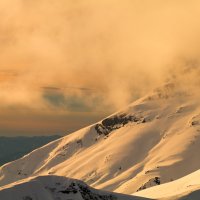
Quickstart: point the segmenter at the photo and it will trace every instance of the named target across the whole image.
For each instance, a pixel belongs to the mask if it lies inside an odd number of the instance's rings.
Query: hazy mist
[[[93,122],[140,97],[173,77],[185,86],[192,85],[191,88],[198,83],[200,28],[200,2],[196,0],[171,0],[167,1],[153,0],[103,0],[99,1],[89,0],[61,0],[57,1],[49,0],[1,0],[0,5],[1,20],[0,25],[0,102],[1,108],[0,117],[2,118],[0,134],[13,134],[12,130],[8,129],[10,123],[23,134],[30,128],[30,134],[47,134],[51,129],[53,133],[74,130],[87,124]],[[184,73],[185,69],[196,69],[189,73]]]

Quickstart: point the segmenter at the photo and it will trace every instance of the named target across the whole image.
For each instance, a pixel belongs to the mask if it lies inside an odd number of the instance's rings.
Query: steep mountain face
[[[141,191],[134,194],[134,195],[142,197],[147,197],[153,199],[157,199],[176,200],[182,200],[186,199],[199,200],[200,194],[200,170],[197,171],[182,178],[175,181],[158,186],[150,188],[146,190]]]
[[[0,167],[0,185],[3,186],[19,180],[28,179],[29,177],[45,175],[55,175],[68,177],[82,180],[89,185],[96,188],[123,193],[130,194],[143,189],[175,180],[195,171],[200,168],[199,152],[200,148],[200,104],[194,97],[183,92],[177,92],[173,84],[166,84],[165,86],[155,91],[151,94],[133,103],[126,108],[91,126],[87,127],[38,149],[18,160]]]
[[[43,177],[39,177],[13,185],[12,184],[3,189],[0,189],[0,199],[5,200],[14,200],[12,199],[19,200],[144,200],[147,198],[129,196],[127,195],[123,195],[115,193],[107,192],[93,189],[84,183],[80,181],[56,176],[45,176]]]

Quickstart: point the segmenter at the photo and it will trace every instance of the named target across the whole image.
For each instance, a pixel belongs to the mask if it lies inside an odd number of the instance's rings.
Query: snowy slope
[[[138,196],[151,198],[156,199],[167,199],[171,200],[186,199],[199,200],[200,198],[200,170],[197,171],[182,178],[175,181],[158,186],[153,187],[146,190],[141,191],[134,194],[134,195]]]
[[[156,185],[178,179],[188,174],[200,169],[200,161],[198,152],[200,151],[200,102],[194,100],[193,96],[181,92],[177,92],[173,84],[167,84],[149,95],[133,103],[127,107],[98,123],[85,128],[38,149],[24,157],[14,162],[9,163],[0,168],[0,184],[1,186],[31,177],[47,175],[55,175],[68,177],[82,180],[89,185],[95,188],[129,194]]]
[[[0,199],[3,200],[144,200],[147,198],[136,197],[114,193],[97,190],[91,188],[82,182],[81,181],[55,176],[45,176],[43,177],[39,177],[13,185],[12,184],[3,189],[0,189]]]

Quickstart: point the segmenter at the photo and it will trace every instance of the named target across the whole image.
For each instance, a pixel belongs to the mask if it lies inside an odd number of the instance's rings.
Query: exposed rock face
[[[146,122],[145,118],[141,117],[139,117],[132,115],[120,114],[122,115],[117,115],[104,119],[101,124],[96,124],[95,128],[98,134],[100,135],[105,134],[103,135],[107,135],[114,130],[118,129],[122,127],[131,122],[144,123]]]
[[[160,177],[156,177],[149,180],[149,181],[140,187],[137,191],[137,192],[148,188],[154,186],[162,184],[161,183]]]

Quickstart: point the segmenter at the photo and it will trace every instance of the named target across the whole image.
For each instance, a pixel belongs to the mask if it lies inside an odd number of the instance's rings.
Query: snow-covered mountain
[[[57,140],[43,147],[36,150],[20,159],[5,165],[0,168],[0,185],[3,186],[10,184],[14,185],[16,181],[27,181],[31,178],[39,176],[55,175],[73,178],[81,180],[92,187],[99,189],[127,194],[131,194],[138,191],[157,185],[170,182],[180,178],[200,169],[200,161],[198,152],[200,151],[200,102],[192,95],[176,89],[174,84],[169,83],[153,92],[145,97],[138,100],[127,107],[95,124],[80,130],[63,138]]]
[[[145,200],[146,198],[130,196],[131,195],[125,195],[109,192],[94,189],[90,187],[84,183],[80,181],[63,177],[53,176],[42,176],[44,177],[39,177],[32,179],[28,181],[23,181],[14,185],[9,185],[5,188],[0,189],[0,199],[3,200]]]

